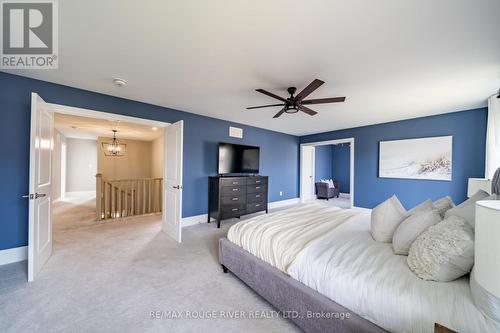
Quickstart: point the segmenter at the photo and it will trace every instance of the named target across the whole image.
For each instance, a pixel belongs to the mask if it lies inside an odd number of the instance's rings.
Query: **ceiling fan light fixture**
[[[300,110],[299,109],[297,106],[288,106],[287,108],[286,106],[285,113],[291,114],[296,113]]]

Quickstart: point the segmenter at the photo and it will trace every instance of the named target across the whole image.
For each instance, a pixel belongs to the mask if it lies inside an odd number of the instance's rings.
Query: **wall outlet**
[[[283,195],[283,191],[280,191],[279,194],[281,197]]]

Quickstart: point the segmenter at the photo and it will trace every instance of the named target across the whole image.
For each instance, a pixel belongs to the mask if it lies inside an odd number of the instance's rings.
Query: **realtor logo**
[[[33,0],[29,1],[3,0],[1,3],[2,32],[0,69],[54,69],[58,67],[57,3],[56,0],[49,0],[41,1]]]

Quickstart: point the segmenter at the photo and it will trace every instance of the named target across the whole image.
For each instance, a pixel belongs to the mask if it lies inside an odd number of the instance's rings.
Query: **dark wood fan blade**
[[[245,109],[252,109],[263,108],[272,107],[279,106],[283,106],[286,104],[280,103],[282,104],[276,104],[268,105],[260,106],[248,107]]]
[[[317,112],[310,109],[304,106],[300,106],[299,109],[299,110],[308,114],[312,116],[316,114],[317,114]]]
[[[279,117],[285,112],[286,108],[285,106],[284,108],[283,108],[274,116],[273,117],[273,118],[277,118]]]
[[[318,79],[316,79],[313,81],[305,88],[298,94],[295,96],[295,100],[298,101],[299,101],[306,97],[318,88],[325,82]]]
[[[256,89],[256,91],[266,95],[274,98],[284,102],[286,102],[288,101],[284,98],[267,91],[262,89]]]
[[[334,98],[327,98],[317,99],[303,100],[302,103],[304,105],[316,104],[331,103],[343,102],[345,101],[345,97],[336,97]]]

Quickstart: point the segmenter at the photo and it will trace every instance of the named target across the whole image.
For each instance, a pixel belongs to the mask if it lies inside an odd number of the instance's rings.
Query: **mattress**
[[[394,255],[391,244],[375,242],[370,234],[370,213],[331,207],[321,204],[309,204],[243,221],[231,227],[228,233],[228,239],[264,261],[281,270],[295,279],[388,331],[397,332],[433,332],[435,322],[460,332],[500,332],[500,324],[484,317],[475,306],[470,290],[468,277],[449,282],[437,282],[421,280],[410,271],[406,262],[407,256]]]
[[[300,255],[306,248],[327,235],[357,213],[351,210],[347,210],[315,203],[299,205],[293,208],[255,217],[235,224],[229,229],[227,237],[230,241],[243,248],[257,257],[286,273],[288,268]]]

